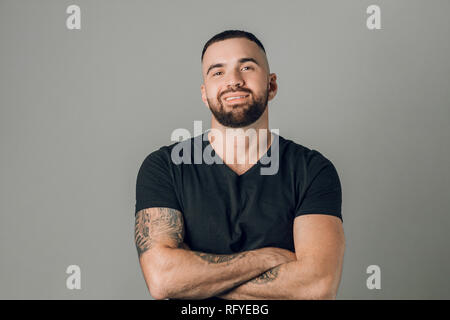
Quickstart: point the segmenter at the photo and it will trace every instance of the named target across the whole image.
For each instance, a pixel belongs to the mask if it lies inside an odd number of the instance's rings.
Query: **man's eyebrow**
[[[259,64],[254,58],[248,57],[250,58],[241,58],[239,61],[239,63],[252,62],[253,62],[259,66]]]
[[[252,62],[258,65],[260,64],[255,60],[256,59],[249,57],[245,57],[247,58],[242,58],[238,60],[239,63]],[[209,70],[216,68],[222,67],[226,64],[221,63],[217,63],[210,66],[209,67],[206,74],[207,76],[209,72],[211,71]]]
[[[216,63],[218,64],[214,64],[210,66],[209,67],[206,74],[207,76],[208,74],[209,73],[211,69],[222,67],[225,65],[221,63]]]

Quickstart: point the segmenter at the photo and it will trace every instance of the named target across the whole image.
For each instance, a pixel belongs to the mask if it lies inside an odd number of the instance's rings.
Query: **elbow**
[[[336,298],[336,292],[335,292],[329,288],[328,288],[318,291],[315,297],[315,300],[335,300]]]
[[[166,288],[155,286],[151,287],[149,287],[149,291],[151,296],[156,300],[164,300],[169,298],[168,293],[167,295],[167,290],[164,289]]]
[[[147,285],[150,295],[156,300],[164,300],[170,298],[171,298],[170,291],[170,284],[165,280],[165,276],[161,273],[154,273],[148,276]]]
[[[316,300],[335,300],[336,298],[337,293],[337,289],[335,285],[334,284],[334,280],[330,278],[324,278],[317,281],[314,286],[313,293],[313,299]]]
[[[333,284],[333,281],[327,278],[323,278],[312,282],[308,285],[303,284],[297,287],[298,289],[293,294],[293,299],[298,300],[336,300],[337,290]]]
[[[171,278],[169,270],[169,265],[164,261],[163,256],[163,252],[158,252],[158,254],[147,255],[142,259],[141,264],[146,284],[150,294],[155,300],[163,300],[171,298]]]

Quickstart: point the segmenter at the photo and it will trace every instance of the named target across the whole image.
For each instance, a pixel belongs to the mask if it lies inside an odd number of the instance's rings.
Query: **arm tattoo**
[[[205,253],[194,251],[193,253],[202,259],[206,261],[211,264],[228,263],[236,258],[243,258],[246,254],[245,252],[241,253],[231,254],[218,254],[220,255]]]
[[[140,210],[136,215],[135,226],[135,241],[139,257],[140,256],[152,247],[154,243],[163,240],[175,247],[179,247],[183,244],[185,230],[182,213],[177,210],[169,208],[153,208]]]
[[[135,219],[135,242],[139,257],[144,252],[150,248],[152,244],[149,236],[149,232],[150,214],[148,210],[145,209],[138,212]]]
[[[249,281],[250,282],[256,284],[262,284],[273,281],[278,277],[280,266],[277,266],[269,270],[257,277]]]

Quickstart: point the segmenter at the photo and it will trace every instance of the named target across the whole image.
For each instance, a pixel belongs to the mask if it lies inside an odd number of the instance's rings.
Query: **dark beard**
[[[264,112],[267,106],[268,98],[268,91],[266,90],[265,94],[259,99],[254,99],[254,102],[248,106],[248,108],[244,110],[242,116],[236,117],[234,111],[226,112],[221,99],[219,99],[219,107],[211,108],[212,103],[211,103],[210,99],[207,99],[209,108],[218,122],[222,125],[226,127],[237,128],[245,127],[250,125],[258,120]],[[240,104],[238,105],[232,105],[233,110],[236,108],[245,108]]]

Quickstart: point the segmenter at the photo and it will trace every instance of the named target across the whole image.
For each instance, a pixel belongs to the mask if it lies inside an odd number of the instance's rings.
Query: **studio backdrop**
[[[342,212],[346,242],[343,272],[337,299],[449,299],[450,185],[450,2],[446,0],[424,1],[411,0],[279,1],[174,1],[0,0],[0,299],[151,299],[139,266],[134,240],[135,187],[138,170],[146,156],[163,145],[172,144],[171,133],[179,127],[194,132],[194,121],[202,121],[204,131],[210,127],[211,114],[201,100],[200,87],[202,83],[200,56],[204,43],[215,34],[228,29],[251,31],[264,43],[271,71],[277,74],[278,94],[269,104],[269,127],[278,129],[281,135],[311,149],[317,149],[335,165],[342,184]],[[80,277],[80,287],[71,287],[70,279],[76,272]]]

